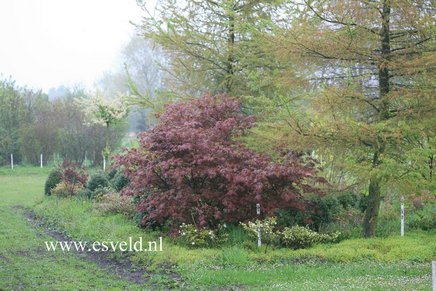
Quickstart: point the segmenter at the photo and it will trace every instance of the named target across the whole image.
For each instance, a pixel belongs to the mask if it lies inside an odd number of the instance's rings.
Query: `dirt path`
[[[30,206],[40,199],[42,195],[44,176],[0,176],[0,290],[96,290],[134,290],[143,289],[150,277],[146,272],[145,268],[135,269],[128,260],[116,260],[102,253],[82,252],[72,251],[68,252],[56,251],[48,251],[44,241],[69,240],[67,236],[60,232],[54,231],[43,225],[40,220],[36,219],[30,210]]]
[[[111,256],[106,252],[96,252],[92,251],[90,252],[86,251],[82,252],[72,248],[70,252],[83,259],[96,264],[100,268],[109,273],[115,273],[119,278],[136,284],[143,285],[148,282],[152,275],[147,273],[147,268],[134,266],[127,258],[117,259]],[[33,229],[37,232],[41,232],[50,237],[52,241],[71,241],[74,240],[61,232],[50,228],[40,219],[39,220],[30,209],[23,209],[24,214]]]
[[[27,220],[25,210],[20,207],[0,206],[0,290],[10,290],[85,289],[104,289],[108,288],[123,289],[136,289],[141,288],[142,280],[136,272],[128,276],[118,270],[123,269],[123,265],[110,264],[108,261],[103,269],[104,260],[97,261],[72,252],[48,252],[45,246],[45,241],[54,240],[62,237],[51,236],[40,227]]]

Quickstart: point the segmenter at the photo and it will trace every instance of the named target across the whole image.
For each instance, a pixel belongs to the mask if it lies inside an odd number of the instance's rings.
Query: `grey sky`
[[[117,58],[121,49],[134,33],[134,28],[128,21],[139,22],[140,18],[144,14],[134,0],[0,0],[0,72],[2,78],[11,76],[20,85],[25,85],[35,88],[47,89],[61,84],[68,85],[81,83],[88,87],[105,72],[118,65]]]

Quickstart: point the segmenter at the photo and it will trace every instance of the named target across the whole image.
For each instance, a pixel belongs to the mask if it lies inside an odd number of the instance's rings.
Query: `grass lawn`
[[[0,169],[0,290],[36,290],[99,289],[105,290],[110,288],[121,289],[128,287],[137,287],[110,274],[100,269],[97,265],[83,259],[71,253],[53,252],[46,251],[44,241],[53,239],[40,230],[36,229],[29,223],[24,214],[25,208],[34,205],[38,201],[42,199],[43,185],[48,172],[46,169],[30,168],[17,168],[13,171]]]
[[[153,275],[148,283],[151,288],[174,287],[208,289],[212,288],[237,289],[315,290],[356,289],[431,290],[431,260],[436,258],[436,231],[407,233],[405,238],[395,236],[384,238],[342,240],[340,244],[321,245],[305,250],[274,249],[250,250],[243,248],[237,238],[221,249],[188,249],[175,243],[169,238],[164,239],[163,252],[138,252],[126,254],[114,253],[113,256],[127,256],[137,266],[147,265]],[[77,240],[96,241],[108,240],[125,241],[130,237],[136,238],[143,237],[144,241],[157,239],[161,234],[140,229],[129,219],[121,215],[105,215],[94,209],[92,201],[51,197],[43,197],[43,185],[48,170],[17,168],[14,173],[6,169],[0,170],[0,277],[0,289],[23,288],[61,289],[74,287],[78,289],[137,288],[129,283],[114,277],[102,280],[108,273],[72,254],[59,252],[49,253],[44,248],[44,240],[50,239],[44,234],[32,228],[23,215],[23,209],[14,206],[32,207],[38,216],[50,226],[66,232],[70,238]],[[182,281],[175,281],[167,271],[171,269],[181,275]]]

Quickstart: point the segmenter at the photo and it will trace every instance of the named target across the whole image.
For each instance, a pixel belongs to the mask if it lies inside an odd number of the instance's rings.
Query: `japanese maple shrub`
[[[249,220],[256,216],[256,203],[260,203],[262,217],[270,215],[278,208],[292,208],[304,211],[304,205],[302,197],[305,193],[317,191],[306,183],[307,178],[314,179],[315,169],[310,166],[303,166],[298,159],[289,159],[280,164],[272,162],[270,158],[252,151],[235,139],[254,125],[254,117],[241,114],[239,102],[225,95],[213,96],[207,95],[201,98],[168,105],[158,124],[152,130],[139,135],[139,147],[127,150],[116,158],[116,165],[123,167],[130,184],[122,190],[123,194],[140,196],[137,203],[137,210],[143,214],[142,223],[146,226],[169,225],[175,228],[182,223],[193,224],[199,227],[215,228],[219,223],[229,223]]]
[[[60,186],[62,187],[66,195],[70,196],[74,195],[79,191],[87,184],[88,176],[83,168],[79,164],[72,162],[68,160],[64,160],[60,168],[61,174],[61,179],[62,181]]]

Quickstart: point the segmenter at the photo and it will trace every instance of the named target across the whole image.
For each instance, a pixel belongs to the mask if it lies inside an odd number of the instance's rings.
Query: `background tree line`
[[[95,166],[102,164],[102,152],[106,145],[106,139],[107,129],[103,125],[92,123],[86,115],[77,100],[79,98],[91,98],[84,90],[79,88],[64,88],[63,92],[50,101],[48,95],[38,90],[32,90],[18,86],[11,79],[2,79],[0,85],[0,165],[6,165],[10,164],[10,154],[14,154],[14,163],[26,163],[39,166],[41,153],[45,164],[64,158],[80,164],[84,163],[85,159],[90,161]],[[109,129],[109,144],[112,149],[117,148],[125,134],[126,125],[120,124]]]

